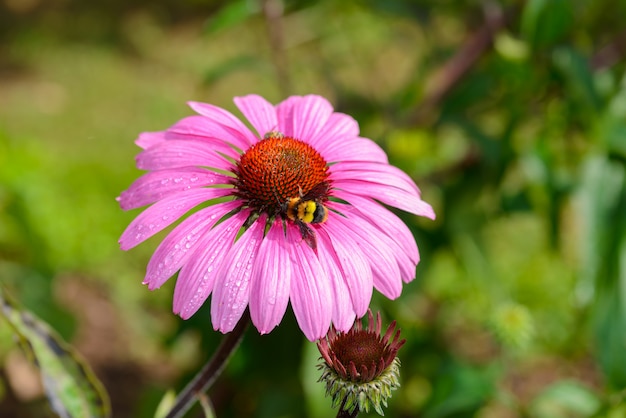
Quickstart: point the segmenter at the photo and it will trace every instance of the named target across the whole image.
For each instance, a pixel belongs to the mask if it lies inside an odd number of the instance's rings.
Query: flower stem
[[[242,317],[232,332],[226,334],[215,352],[209,361],[187,386],[180,392],[174,404],[165,418],[181,418],[206,390],[213,384],[224,368],[226,363],[241,341],[244,333],[250,322],[250,317],[247,308]]]

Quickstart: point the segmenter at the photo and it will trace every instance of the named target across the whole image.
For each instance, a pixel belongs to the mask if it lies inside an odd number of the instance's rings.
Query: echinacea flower
[[[395,320],[389,326],[383,336],[381,314],[377,313],[375,322],[372,312],[368,310],[368,326],[365,330],[361,319],[356,321],[347,333],[338,332],[331,326],[327,336],[316,343],[324,361],[317,367],[323,372],[319,380],[326,382],[326,394],[332,397],[332,407],[339,406],[353,417],[360,411],[368,412],[372,409],[384,416],[382,406],[387,406],[387,399],[391,397],[391,391],[400,387],[399,374],[400,362],[396,355],[407,340],[399,340],[400,330],[395,330]]]
[[[143,150],[136,158],[138,168],[148,171],[117,198],[125,210],[151,205],[134,219],[120,238],[121,249],[128,250],[169,226],[192,209],[201,207],[180,223],[163,239],[150,260],[144,281],[152,291],[178,272],[172,309],[184,319],[190,318],[211,295],[211,319],[214,328],[224,333],[232,330],[249,305],[251,320],[260,333],[267,333],[280,323],[290,302],[300,328],[310,341],[326,335],[332,321],[337,330],[346,330],[367,311],[374,287],[392,300],[400,295],[403,283],[413,279],[419,256],[415,240],[405,224],[379,202],[419,215],[434,218],[432,207],[420,199],[420,191],[408,175],[389,164],[384,151],[369,139],[359,137],[358,123],[348,115],[335,112],[328,101],[318,96],[293,96],[275,106],[256,95],[235,98],[235,103],[254,129],[255,133],[228,111],[212,105],[195,102],[188,103],[199,115],[186,117],[164,131],[141,134],[136,142]]]

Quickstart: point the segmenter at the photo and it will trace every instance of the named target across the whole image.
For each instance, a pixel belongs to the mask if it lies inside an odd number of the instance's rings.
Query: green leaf
[[[605,111],[602,114],[598,124],[598,137],[602,139],[609,152],[619,156],[621,159],[626,160],[626,88],[621,88],[610,100]],[[626,85],[626,78],[622,78],[620,85]],[[599,85],[602,78],[599,75],[596,79]],[[605,79],[611,75],[604,73]]]
[[[623,165],[601,156],[589,157],[584,167],[582,184],[578,197],[585,225],[582,243],[583,264],[580,276],[579,293],[585,298],[595,296],[593,307],[593,324],[597,342],[596,355],[610,385],[620,389],[626,387],[626,359],[624,355],[626,320],[626,219],[623,215],[626,211],[626,171]]]
[[[529,0],[526,4],[523,11],[521,22],[521,31],[523,36],[529,43],[535,47],[542,47],[551,45],[559,41],[573,25],[573,6],[569,0]]]
[[[158,405],[153,418],[165,418],[170,410],[174,406],[176,399],[176,395],[175,391],[170,389],[166,392],[161,400]]]
[[[236,0],[228,3],[217,12],[212,15],[206,26],[206,30],[207,34],[213,34],[216,32],[236,26],[243,22],[258,11],[257,2],[253,2],[248,0]]]
[[[110,405],[108,396],[103,387],[84,360],[44,322],[30,313],[17,307],[13,303],[9,302],[0,287],[0,310],[19,340],[20,345],[25,349],[27,355],[39,368],[44,389],[53,410],[61,417],[65,418],[110,417]]]
[[[540,393],[532,402],[530,408],[531,416],[538,418],[582,418],[591,416],[600,408],[601,403],[597,396],[587,388],[577,382],[571,381],[561,381],[550,386]]]
[[[596,112],[600,110],[602,104],[598,96],[594,82],[593,75],[586,59],[579,51],[569,47],[557,48],[553,53],[553,61],[555,66],[561,73],[565,79],[567,90],[572,103],[587,111]]]

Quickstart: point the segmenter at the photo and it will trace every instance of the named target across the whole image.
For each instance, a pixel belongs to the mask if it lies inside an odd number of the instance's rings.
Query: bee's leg
[[[315,252],[317,248],[316,240],[316,236],[315,233],[309,226],[304,223],[298,221],[298,225],[304,242],[305,241]]]

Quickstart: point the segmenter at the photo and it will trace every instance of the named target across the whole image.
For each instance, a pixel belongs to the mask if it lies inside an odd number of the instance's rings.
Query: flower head
[[[366,314],[374,287],[390,299],[401,294],[402,282],[413,280],[419,253],[412,234],[400,219],[379,202],[419,215],[434,218],[432,207],[420,199],[420,190],[405,173],[388,164],[386,155],[373,141],[359,136],[358,124],[349,116],[335,112],[327,100],[318,96],[293,96],[274,106],[258,95],[235,98],[235,103],[256,132],[252,131],[234,115],[216,106],[195,102],[188,103],[199,115],[186,117],[164,131],[141,134],[136,142],[143,150],[136,158],[138,168],[148,171],[117,198],[125,210],[151,205],[134,219],[120,238],[121,249],[128,250],[172,224],[193,208],[201,207],[177,225],[163,240],[149,262],[144,282],[151,289],[157,289],[170,277],[179,271],[174,294],[174,312],[186,319],[193,315],[211,294],[211,317],[214,328],[223,332],[232,331],[248,305],[252,321],[261,333],[268,333],[280,322],[290,302],[303,333],[311,340],[321,338],[333,323],[338,330],[349,330],[355,318]]]
[[[385,334],[381,335],[382,325],[380,313],[378,313],[375,322],[371,311],[368,311],[368,328],[364,330],[361,320],[357,320],[351,330],[345,333],[339,333],[331,326],[330,330],[326,337],[317,343],[324,362],[318,366],[323,371],[320,381],[326,381],[326,393],[332,397],[333,406],[341,405],[342,409],[352,414],[356,409],[367,412],[372,408],[384,416],[381,405],[387,406],[387,400],[391,395],[391,391],[399,387],[399,372],[400,362],[396,355],[407,340],[399,340],[400,330],[395,331],[395,321],[390,324]]]

